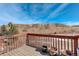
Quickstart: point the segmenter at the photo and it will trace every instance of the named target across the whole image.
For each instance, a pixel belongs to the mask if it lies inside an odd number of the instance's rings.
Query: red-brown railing
[[[45,34],[41,34],[27,33],[29,34],[23,33],[25,34],[20,34],[12,36],[8,36],[4,37],[5,36],[0,36],[0,54],[2,54],[6,52],[10,51],[16,48],[20,47],[25,44],[32,46],[39,47],[41,47],[43,45],[47,45],[49,48],[54,47],[55,47],[59,50],[63,49],[67,50],[71,50],[74,54],[75,55],[77,55],[78,42],[79,40],[78,41],[79,36],[77,35],[72,36],[64,35],[51,35]]]
[[[76,55],[77,55],[78,41],[79,36],[77,35],[73,35],[75,36],[71,35],[72,36],[65,35],[54,35],[40,34],[28,33],[27,36],[27,44],[32,46],[39,47],[44,46],[42,45],[47,45],[49,48],[54,47],[55,47],[59,50],[64,49],[65,50],[69,50],[73,52],[75,56]]]
[[[26,44],[26,34],[16,34],[18,35],[8,36],[0,36],[0,54],[2,54],[12,50],[16,48],[20,47],[25,44]]]

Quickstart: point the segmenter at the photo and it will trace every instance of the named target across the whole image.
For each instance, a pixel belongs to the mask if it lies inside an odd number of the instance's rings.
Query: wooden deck
[[[21,46],[23,47],[18,48],[6,53],[5,53],[0,56],[44,56],[38,51],[35,50],[37,49],[26,45]]]

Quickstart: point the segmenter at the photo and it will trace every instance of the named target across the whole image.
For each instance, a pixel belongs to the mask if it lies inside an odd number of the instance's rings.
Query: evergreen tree
[[[18,33],[18,30],[17,30],[15,25],[10,22],[11,23],[8,23],[9,30],[9,34],[12,35]]]
[[[5,25],[2,25],[1,28],[1,33],[2,35],[6,35],[7,34],[7,30]]]

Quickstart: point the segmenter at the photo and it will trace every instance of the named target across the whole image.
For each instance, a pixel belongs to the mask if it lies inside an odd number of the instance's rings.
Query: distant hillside
[[[32,27],[37,27],[35,28],[40,27],[48,27],[52,26],[57,27],[67,27],[67,25],[61,24],[15,24],[16,26],[21,27],[21,26],[29,28]]]
[[[62,24],[15,24],[19,30],[19,32],[28,32],[41,33],[52,33],[57,32],[58,33],[64,31],[66,27],[70,27],[69,26]],[[63,30],[62,31],[62,29],[63,29]]]
[[[15,25],[17,28],[19,32],[20,33],[25,32],[38,33],[45,33],[50,34],[59,33],[57,34],[61,33],[60,34],[64,33],[62,34],[67,33],[75,33],[73,32],[79,33],[79,27],[77,26],[70,26],[62,24],[15,24]]]

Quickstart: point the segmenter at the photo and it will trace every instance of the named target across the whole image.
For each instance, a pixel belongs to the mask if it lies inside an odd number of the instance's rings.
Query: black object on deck
[[[47,50],[47,48],[48,47],[43,45],[42,48],[42,52],[47,53],[48,48]]]

